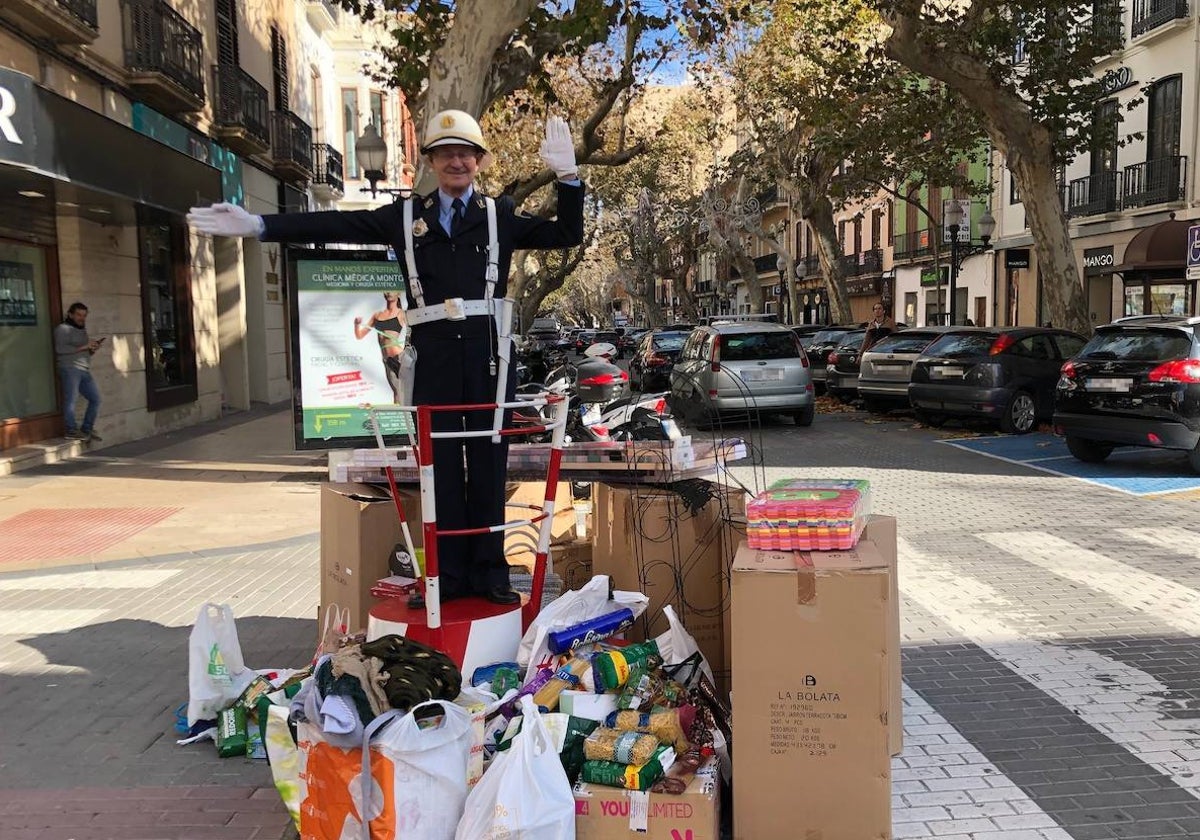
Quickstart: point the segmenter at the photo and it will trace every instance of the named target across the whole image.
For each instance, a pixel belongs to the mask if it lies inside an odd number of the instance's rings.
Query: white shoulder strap
[[[411,197],[404,201],[403,222],[405,242],[405,257],[408,279],[412,293],[418,307],[424,307],[423,290],[417,270],[415,256],[413,232],[413,223],[415,198]],[[404,301],[407,303],[407,296]]]
[[[499,248],[498,234],[497,211],[495,199],[491,197],[485,197],[486,205],[489,241],[488,252],[488,263],[486,271],[486,284],[485,299],[490,301],[493,297],[496,284],[498,280]]]

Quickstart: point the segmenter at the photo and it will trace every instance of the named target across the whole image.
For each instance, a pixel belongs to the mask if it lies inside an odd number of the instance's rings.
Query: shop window
[[[193,334],[189,263],[184,225],[179,217],[146,207],[138,207],[139,251],[148,408],[152,411],[196,401],[197,397],[196,361]]]
[[[45,250],[41,247],[0,240],[0,421],[33,417],[54,413],[57,407],[54,352],[52,342],[52,330],[56,323],[50,293]]]

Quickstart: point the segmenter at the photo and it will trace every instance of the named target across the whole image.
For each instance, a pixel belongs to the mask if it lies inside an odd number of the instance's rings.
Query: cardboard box
[[[644,792],[640,793],[581,782],[577,784],[574,792],[576,807],[576,840],[626,840],[633,837],[642,840],[717,840],[720,836],[720,798],[715,776],[715,764],[710,764],[699,771],[685,792],[678,796]]]
[[[506,487],[507,497],[506,520],[512,520],[537,516],[545,501],[545,486],[544,482],[511,482]],[[505,532],[505,556],[510,566],[523,566],[531,570],[534,566],[536,546],[541,522],[520,528],[511,529]],[[551,521],[551,544],[574,541],[575,537],[575,514],[572,502],[571,486],[569,482],[559,482],[555,502],[555,513]],[[536,511],[524,505],[536,505]]]
[[[551,546],[553,572],[563,580],[563,590],[578,590],[594,577],[593,564],[593,547],[590,540],[577,540]]]
[[[889,748],[891,756],[897,756],[903,751],[903,726],[902,671],[900,631],[900,600],[898,575],[897,520],[889,516],[871,515],[862,538],[871,541],[888,564],[890,589],[888,627],[889,717]]]
[[[375,600],[370,594],[371,585],[389,574],[389,559],[396,545],[403,541],[398,515],[388,489],[376,485],[326,483],[322,486],[320,548],[321,566],[320,589],[321,604],[320,615],[324,615],[327,606],[333,603],[350,611],[350,632],[366,629],[368,613]],[[420,491],[415,488],[400,488],[401,499],[415,547],[422,547]]]
[[[734,840],[765,840],[818,836],[824,840],[886,840],[891,837],[891,792],[889,730],[893,676],[889,658],[893,593],[889,562],[873,539],[889,532],[884,522],[852,550],[841,552],[785,552],[739,548],[732,571],[733,736]]]
[[[713,483],[716,495],[693,516],[679,494],[642,487],[627,487],[598,484],[595,495],[595,537],[592,554],[592,573],[610,575],[617,589],[641,591],[651,599],[647,610],[627,635],[633,642],[653,638],[669,629],[662,607],[670,603],[714,670],[720,691],[729,688],[729,606],[727,582],[736,547],[744,536],[745,494],[739,489]]]

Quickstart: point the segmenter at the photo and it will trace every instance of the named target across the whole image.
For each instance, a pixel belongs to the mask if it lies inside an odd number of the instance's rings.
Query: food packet
[[[662,777],[665,771],[663,765],[669,766],[674,760],[674,751],[669,747],[659,747],[644,765],[627,765],[609,761],[597,760],[584,761],[580,778],[585,782],[632,790],[647,790]]]

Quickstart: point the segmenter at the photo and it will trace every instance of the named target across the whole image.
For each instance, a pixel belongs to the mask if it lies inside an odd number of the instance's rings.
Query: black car
[[[825,385],[827,393],[843,402],[849,403],[857,398],[861,358],[861,348],[866,334],[864,329],[842,334],[838,348],[827,355]]]
[[[1119,445],[1186,450],[1192,469],[1200,473],[1200,338],[1197,334],[1200,318],[1172,316],[1135,316],[1098,328],[1096,335],[1062,367],[1056,391],[1054,421],[1055,431],[1065,436],[1068,448],[1077,459],[1088,462],[1101,462]]]
[[[801,343],[807,353],[811,367],[811,373],[814,387],[817,393],[821,393],[825,387],[826,369],[829,354],[837,349],[845,335],[858,329],[856,326],[830,326],[807,337],[801,335]]]
[[[633,390],[640,392],[670,389],[670,373],[690,333],[661,330],[654,330],[645,335],[633,354],[629,364],[630,379]]]
[[[1004,432],[1022,434],[1035,430],[1039,419],[1050,419],[1053,413],[1055,389],[1063,362],[1076,354],[1087,342],[1081,335],[1064,330],[1033,327],[1007,327],[1003,328],[955,328],[932,343],[914,363],[908,389],[909,400],[919,421],[937,427],[948,417],[971,417],[995,420]]]
[[[620,339],[618,346],[622,353],[633,353],[639,345],[649,330],[641,328],[626,328],[620,334]]]
[[[587,348],[595,341],[595,330],[583,329],[578,332],[574,340],[574,351],[577,356],[582,355]]]

